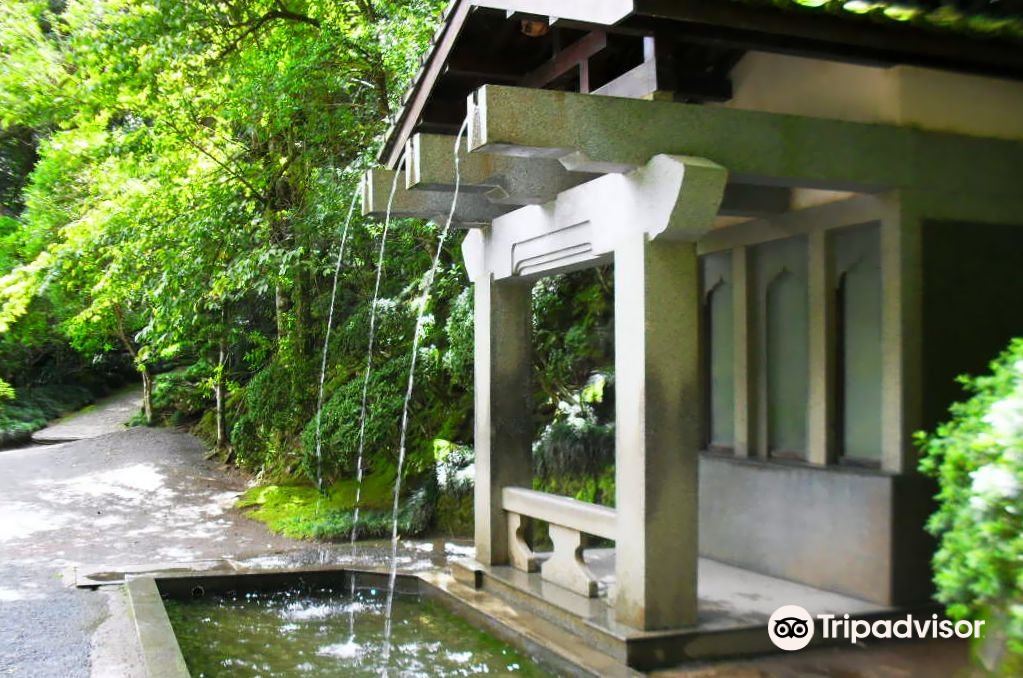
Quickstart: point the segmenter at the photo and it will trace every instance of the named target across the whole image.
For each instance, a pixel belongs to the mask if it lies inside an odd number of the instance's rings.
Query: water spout
[[[358,200],[359,192],[355,191],[344,222],[342,233],[334,270],[332,291],[322,355],[321,368],[318,391],[318,399],[315,429],[315,451],[317,466],[317,488],[322,494],[323,490],[322,459],[322,424],[321,420],[324,401],[324,391],[329,345],[332,329],[338,284],[345,250],[349,227],[353,217],[354,210]]]
[[[377,306],[385,258],[387,237],[390,227],[392,208],[402,168],[406,162],[406,156],[403,155],[396,169],[387,204],[384,225],[380,240],[373,297],[371,305],[366,366],[361,397],[359,434],[356,465],[356,490],[350,539],[353,560],[357,555],[357,533],[360,515],[362,486],[364,477],[364,460],[368,391],[372,371],[375,339]],[[354,638],[354,612],[350,618],[350,636]],[[355,577],[351,579],[351,594],[354,599],[355,592]]]
[[[445,243],[453,221],[457,205],[461,181],[459,155],[462,137],[467,132],[469,120],[467,116],[455,138],[453,151],[454,159],[455,181],[451,207],[441,233],[430,269],[423,281],[423,291],[417,302],[418,308],[411,355],[409,372],[402,413],[397,471],[393,495],[391,548],[388,592],[385,609],[384,676],[389,669],[391,646],[392,615],[397,573],[398,523],[402,474],[406,453],[410,403],[414,389],[415,373],[425,315],[431,291]]]

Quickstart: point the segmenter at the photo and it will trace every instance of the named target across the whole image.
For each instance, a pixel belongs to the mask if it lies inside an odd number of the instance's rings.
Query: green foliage
[[[434,457],[436,461],[438,492],[435,510],[435,528],[439,533],[451,536],[471,536],[474,528],[474,448],[438,438],[434,443]]]
[[[533,446],[534,484],[537,488],[556,494],[571,496],[587,502],[614,505],[615,434],[613,422],[604,407],[611,397],[611,384],[608,376],[598,373],[593,375],[579,391],[559,403],[554,419],[543,430]]]
[[[574,398],[574,392],[595,371],[610,372],[613,360],[613,277],[609,268],[599,268],[581,272],[541,279],[533,288],[533,311],[535,358],[537,379],[542,398],[540,404],[541,414],[548,420],[554,415],[559,403]]]
[[[0,402],[12,400],[15,398],[15,392],[12,386],[4,380],[0,379]]]
[[[183,424],[199,418],[210,405],[212,395],[208,386],[213,366],[203,361],[187,367],[160,374],[156,377],[153,392],[153,406],[162,421],[171,425]]]
[[[329,346],[322,413],[317,417],[320,363],[339,237],[359,180],[436,25],[443,0],[244,0],[228,3],[203,0],[12,0],[0,6],[0,377],[16,388],[55,382],[70,364],[77,380],[120,360],[136,369],[147,386],[147,421],[191,425],[222,457],[285,489],[260,509],[280,529],[307,536],[344,534],[347,510],[339,498],[324,515],[309,512],[312,488],[321,480],[336,494],[355,474],[369,318],[382,225],[356,216],[349,230]],[[611,373],[611,276],[602,268],[542,282],[534,297],[538,427],[555,422],[538,447],[544,482],[579,482],[578,494],[605,497],[609,398],[580,392],[593,373]],[[464,530],[471,484],[459,481],[435,493],[435,473],[465,476],[471,459],[436,455],[436,439],[463,450],[471,443],[473,335],[472,302],[455,237],[442,255],[423,330],[408,442],[406,526],[416,532],[434,501],[450,503],[441,529]],[[434,224],[396,219],[389,232],[368,391],[364,462],[375,479],[394,473],[416,307],[439,233]],[[593,419],[579,430],[559,407],[575,400],[585,403]],[[322,424],[321,455],[316,454],[316,419]]]
[[[1016,41],[1023,40],[1023,4],[1018,0],[736,0],[743,3],[758,5],[772,5],[784,10],[824,12],[854,21],[870,21],[883,24],[908,24],[928,30],[944,33],[959,33],[985,38],[994,37]]]
[[[453,384],[468,389],[472,388],[473,376],[474,341],[473,296],[471,287],[465,287],[452,302],[451,309],[445,328],[449,348],[444,355],[444,367],[450,373]]]
[[[18,389],[16,393],[5,382],[0,390],[4,394],[0,400],[0,447],[25,442],[32,433],[44,427],[49,421],[69,412],[79,409],[94,401],[95,395],[88,387],[75,384],[53,384],[31,388]]]
[[[949,615],[955,618],[990,616],[1003,621],[1011,654],[1009,672],[1017,674],[1023,667],[1023,600],[1020,593],[1023,582],[1023,370],[1023,340],[1017,339],[991,364],[991,374],[961,381],[974,393],[969,400],[951,406],[951,418],[930,435],[919,434],[918,439],[925,453],[920,468],[939,482],[938,508],[927,527],[940,541],[934,562],[938,599],[947,605]]]
[[[354,517],[356,484],[354,480],[338,481],[321,493],[315,487],[306,485],[271,485],[252,488],[241,497],[237,506],[248,510],[247,515],[266,524],[272,530],[292,538],[339,539],[350,538]],[[369,474],[365,477],[362,489],[358,533],[361,537],[368,538],[391,536],[391,507],[394,477],[392,473]],[[403,504],[399,516],[399,532],[409,537],[420,534],[429,526],[432,506],[424,489],[413,493]]]

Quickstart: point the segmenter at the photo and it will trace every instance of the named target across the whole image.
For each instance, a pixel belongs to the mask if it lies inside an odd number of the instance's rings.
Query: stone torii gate
[[[484,101],[471,101],[468,151],[460,159],[462,194],[452,222],[471,229],[463,243],[463,256],[475,289],[475,429],[476,451],[475,526],[476,559],[485,566],[511,565],[532,572],[538,565],[521,535],[526,518],[550,522],[554,553],[541,567],[541,577],[584,595],[596,595],[597,586],[581,557],[588,534],[616,541],[614,602],[617,620],[639,629],[675,628],[695,624],[697,611],[698,509],[697,494],[698,452],[701,443],[700,296],[696,240],[710,229],[724,196],[727,173],[723,167],[703,158],[649,153],[642,163],[588,159],[571,141],[532,149],[493,141]],[[532,491],[531,332],[531,285],[537,278],[612,262],[615,266],[616,510]],[[418,135],[409,143],[391,215],[435,218],[449,210],[454,184],[453,136]],[[372,170],[364,181],[364,213],[384,214],[394,176],[391,170]]]

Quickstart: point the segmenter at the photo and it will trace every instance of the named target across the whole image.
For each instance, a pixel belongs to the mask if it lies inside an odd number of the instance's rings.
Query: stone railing
[[[594,597],[598,595],[598,581],[583,560],[583,551],[590,535],[613,540],[617,539],[617,515],[614,509],[519,487],[505,487],[502,492],[502,507],[508,517],[509,555],[512,566],[526,572],[539,571],[543,579],[585,596]],[[549,532],[553,547],[553,554],[541,564],[525,539],[525,532],[529,518],[549,523]]]

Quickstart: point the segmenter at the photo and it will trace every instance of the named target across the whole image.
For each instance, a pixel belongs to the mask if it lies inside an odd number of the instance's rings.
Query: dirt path
[[[47,435],[89,434],[100,434],[74,442],[9,450],[0,455],[0,676],[141,676],[133,629],[120,587],[88,591],[73,588],[74,573],[94,568],[119,570],[222,558],[262,560],[273,566],[292,561],[350,562],[346,546],[319,546],[278,537],[230,507],[247,484],[243,477],[204,459],[205,449],[194,436],[175,430],[140,428],[123,430],[122,424],[133,412],[128,394],[121,394],[57,425]],[[444,559],[445,544],[409,544],[404,564],[429,568]],[[380,545],[361,545],[362,556],[379,559]]]

